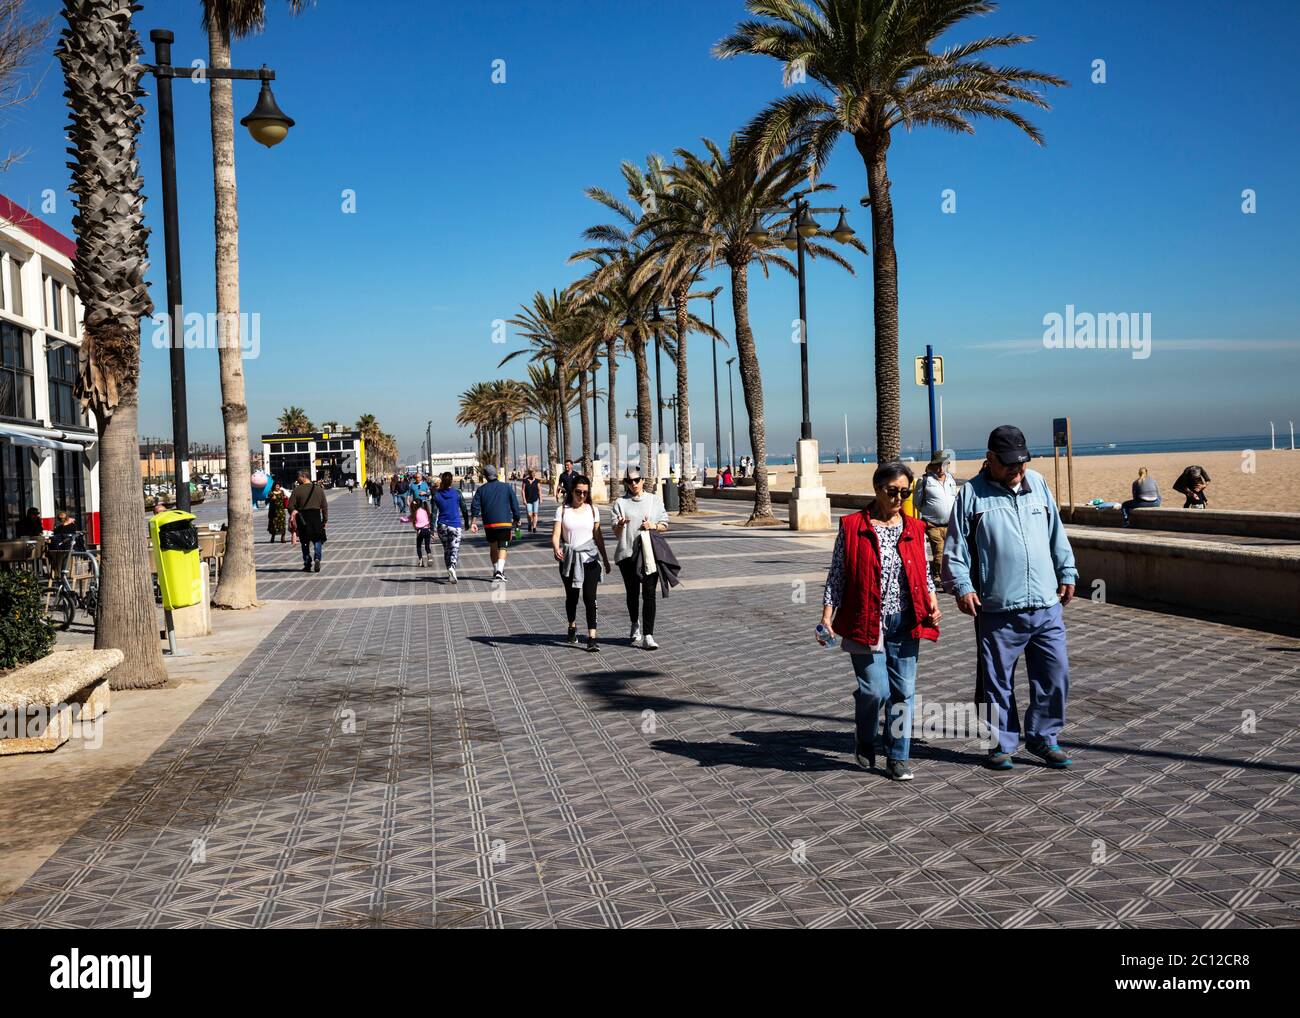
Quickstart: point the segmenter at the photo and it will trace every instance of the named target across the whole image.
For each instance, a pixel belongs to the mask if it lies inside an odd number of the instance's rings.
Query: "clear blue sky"
[[[1300,212],[1293,195],[1300,136],[1293,62],[1300,8],[1289,2],[1130,4],[1011,1],[958,36],[1022,31],[1038,38],[1007,59],[1067,77],[1049,112],[1032,114],[1048,140],[1040,149],[1006,125],[979,124],[977,136],[896,132],[890,158],[900,271],[905,443],[927,441],[925,392],[911,384],[911,359],[931,342],[946,359],[946,444],[979,446],[991,425],[1015,420],[1035,443],[1047,440],[1052,416],[1071,414],[1080,442],[1251,433],[1300,416],[1300,291],[1296,249]],[[375,412],[413,460],[429,418],[439,448],[464,448],[469,438],[455,427],[456,395],[473,381],[501,377],[490,322],[510,317],[534,293],[571,282],[580,229],[607,218],[582,192],[587,185],[618,186],[618,162],[726,137],[782,90],[778,64],[758,57],[718,62],[709,49],[745,12],[727,0],[322,3],[296,19],[272,0],[266,33],[235,45],[237,66],[273,65],[279,102],[298,124],[281,147],[265,151],[241,132],[237,141],[243,310],[261,314],[261,357],[247,365],[252,433],[272,430],[279,408],[296,402],[318,421]],[[841,445],[845,412],[854,446],[874,441],[870,261],[855,254],[857,276],[814,262],[808,284],[813,422],[825,450]],[[186,309],[213,309],[211,171],[206,86],[179,81],[176,98]],[[35,210],[46,187],[59,194],[53,224],[70,233],[61,74],[51,55],[39,97],[4,125],[3,145],[27,156],[0,179],[0,191]],[[790,452],[799,424],[798,354],[788,335],[797,310],[794,280],[751,278],[751,313],[763,365],[770,453]],[[1121,351],[1042,350],[1043,316],[1071,304],[1090,312],[1150,312],[1154,354],[1138,361]],[[172,27],[177,64],[207,55],[196,1],[145,2],[137,28]],[[215,353],[189,355],[192,438],[221,441]],[[164,303],[155,107],[149,96],[140,154],[152,230],[154,301]],[[166,356],[145,345],[141,432],[169,432]],[[867,238],[863,166],[849,143],[840,143],[826,174]],[[696,438],[712,446],[711,366],[705,341],[696,338],[690,359]],[[256,84],[236,85],[236,117],[253,107]],[[620,374],[619,408],[632,405],[631,362]],[[1258,213],[1241,214],[1242,189],[1257,191]],[[941,192],[956,190],[957,214],[941,213]],[[1106,84],[1090,83],[1093,60],[1106,60]],[[492,60],[506,60],[506,84],[491,83]],[[720,328],[732,331],[726,292],[718,304]],[[341,212],[343,189],[356,191],[356,214]],[[737,430],[746,431],[737,380]]]

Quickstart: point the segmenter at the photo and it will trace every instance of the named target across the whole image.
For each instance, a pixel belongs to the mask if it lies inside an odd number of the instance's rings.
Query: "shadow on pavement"
[[[678,740],[657,740],[650,745],[657,750],[695,760],[703,767],[728,765],[741,767],[773,769],[794,772],[817,772],[843,770],[861,770],[851,758],[854,747],[854,736],[851,732],[805,731],[744,731],[731,733],[741,742],[689,742]],[[842,759],[829,753],[849,755],[849,760]]]

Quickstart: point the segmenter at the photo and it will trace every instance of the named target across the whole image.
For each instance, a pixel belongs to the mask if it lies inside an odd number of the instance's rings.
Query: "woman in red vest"
[[[882,742],[887,759],[885,774],[895,780],[912,780],[913,774],[908,765],[919,639],[937,640],[940,613],[926,556],[925,526],[921,520],[902,515],[901,508],[912,489],[913,474],[905,463],[894,461],[880,465],[873,476],[874,516],[867,509],[842,518],[824,591],[822,623],[841,638],[843,649],[850,653],[857,682],[855,692],[856,760],[863,769],[874,769],[876,736],[881,706],[888,703]]]

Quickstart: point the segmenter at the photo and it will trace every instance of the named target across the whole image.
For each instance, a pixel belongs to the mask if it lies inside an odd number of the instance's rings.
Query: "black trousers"
[[[416,533],[416,539],[417,557],[432,556],[431,548],[432,532],[430,527],[422,527]]]
[[[654,574],[641,579],[632,558],[621,560],[619,566],[625,586],[630,622],[635,625],[639,615],[643,635],[653,635],[655,619],[658,576]]]
[[[587,564],[584,568],[584,581],[580,588],[567,576],[563,577],[566,590],[566,615],[570,625],[575,623],[578,598],[581,592],[585,610],[586,626],[589,630],[597,627],[597,588],[602,567],[598,559]]]

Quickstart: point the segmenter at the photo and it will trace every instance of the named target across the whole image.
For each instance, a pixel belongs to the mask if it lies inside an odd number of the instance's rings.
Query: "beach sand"
[[[1095,497],[1119,503],[1131,497],[1131,484],[1140,466],[1146,466],[1159,484],[1165,507],[1182,508],[1184,497],[1173,491],[1171,486],[1185,467],[1194,464],[1204,467],[1212,479],[1206,491],[1210,508],[1289,512],[1300,512],[1300,450],[1255,450],[1253,473],[1242,468],[1250,466],[1241,452],[1228,451],[1163,453],[1150,455],[1091,455],[1074,457],[1073,482],[1075,505],[1085,504]],[[821,465],[824,486],[830,493],[869,493],[875,464],[830,464]],[[1039,456],[1029,465],[1043,475],[1062,503],[1066,498],[1066,466],[1064,454],[1061,458],[1061,491],[1056,491],[1053,458]],[[771,483],[773,490],[788,490],[793,484],[793,466],[777,466],[768,468],[775,475]],[[956,461],[952,469],[959,480],[967,480],[979,470],[980,461]],[[923,460],[908,465],[918,474],[926,468]]]

